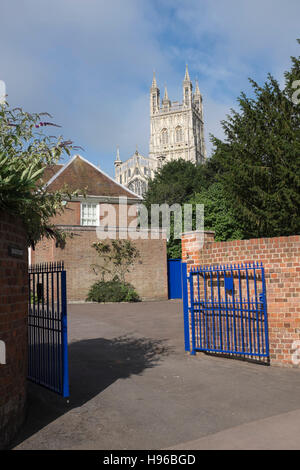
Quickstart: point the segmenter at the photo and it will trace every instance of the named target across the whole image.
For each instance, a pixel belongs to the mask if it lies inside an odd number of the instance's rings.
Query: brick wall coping
[[[214,234],[215,236],[215,232],[213,231],[203,230],[205,231],[197,230],[199,231],[193,230],[195,231],[190,231],[182,232],[182,236],[186,235],[195,234]]]
[[[258,244],[262,244],[275,241],[281,242],[290,241],[296,241],[300,240],[300,234],[298,235],[285,236],[275,237],[257,238],[249,239],[239,239],[227,241],[216,242],[214,243],[219,243],[223,246],[226,244],[239,244],[249,242],[249,243]],[[210,231],[203,231],[197,230],[199,231],[194,231],[186,232],[182,233],[183,236],[188,235],[214,234],[216,232]]]
[[[110,230],[111,231],[124,232],[122,231],[133,232],[140,232],[149,233],[153,232],[158,233],[162,233],[162,234],[166,233],[166,230],[153,228],[154,229],[137,229],[130,227],[110,226],[106,231],[108,234]],[[99,226],[92,226],[70,225],[56,225],[56,227],[62,230],[69,231],[96,231]]]

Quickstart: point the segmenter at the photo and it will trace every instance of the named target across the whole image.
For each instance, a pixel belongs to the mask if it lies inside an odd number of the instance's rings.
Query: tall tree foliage
[[[204,188],[190,199],[189,203],[193,204],[195,210],[196,204],[202,204],[204,207],[204,230],[211,230],[215,232],[215,241],[223,241],[239,239],[243,238],[243,232],[238,222],[234,216],[230,202],[226,197],[223,186],[220,182],[215,182],[209,186],[209,188]]]
[[[224,186],[226,197],[230,202],[234,216],[242,229],[244,238],[281,236],[299,233],[300,229],[300,104],[293,103],[292,96],[295,91],[292,87],[294,80],[300,80],[300,57],[292,59],[292,69],[285,74],[285,87],[282,91],[278,83],[270,74],[264,85],[260,86],[254,81],[250,79],[255,97],[248,97],[243,92],[238,100],[240,111],[231,110],[231,114],[222,124],[225,135],[225,141],[212,137],[215,147],[215,159],[222,171],[221,181]]]
[[[183,159],[180,159],[169,162],[156,171],[155,177],[148,182],[148,190],[144,198],[145,205],[150,208],[151,204],[161,204],[165,203],[170,205],[177,204],[183,204],[188,198],[192,196],[199,186],[199,183],[195,175],[197,171],[196,167],[193,163],[184,161]]]
[[[182,205],[188,202],[190,198],[194,196],[197,191],[206,184],[212,176],[212,172],[211,168],[207,169],[202,166],[197,166],[191,162],[186,161],[182,159],[178,159],[167,163],[156,171],[155,177],[148,182],[148,190],[144,198],[144,202],[148,210],[149,220],[151,224],[151,204],[167,204],[171,207],[174,203]],[[174,239],[174,217],[171,212],[170,222],[171,228],[171,234],[167,244],[167,249],[169,258],[177,258],[181,257],[181,240]],[[160,226],[163,221],[160,218]]]

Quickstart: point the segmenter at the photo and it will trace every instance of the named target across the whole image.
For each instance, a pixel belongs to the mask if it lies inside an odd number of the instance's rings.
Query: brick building
[[[36,245],[35,251],[30,249],[29,257],[30,263],[37,263],[64,260],[67,273],[68,301],[84,301],[91,285],[98,279],[91,268],[91,264],[95,263],[96,251],[91,247],[92,243],[98,241],[99,228],[105,228],[109,234],[114,233],[114,238],[125,238],[130,237],[130,232],[136,232],[138,207],[141,202],[142,198],[112,179],[101,170],[79,155],[75,155],[66,165],[55,165],[46,169],[44,176],[49,192],[61,189],[67,184],[69,191],[78,191],[78,195],[70,201],[66,201],[64,211],[53,219],[54,224],[68,235],[64,249],[57,247],[54,240],[44,239]],[[142,298],[146,300],[167,299],[167,266],[166,241],[161,234],[153,241],[144,230],[140,237],[134,241],[140,253],[140,257],[126,279],[133,284]]]

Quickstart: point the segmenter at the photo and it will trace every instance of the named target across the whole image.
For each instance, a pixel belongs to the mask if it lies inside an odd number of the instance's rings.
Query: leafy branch
[[[101,274],[103,281],[106,275],[108,275],[114,280],[118,279],[125,283],[125,276],[130,270],[136,259],[140,257],[140,251],[134,246],[130,240],[112,240],[111,243],[107,242],[96,242],[91,245],[96,250],[98,255],[102,260],[102,264],[92,264],[91,267],[96,274]]]

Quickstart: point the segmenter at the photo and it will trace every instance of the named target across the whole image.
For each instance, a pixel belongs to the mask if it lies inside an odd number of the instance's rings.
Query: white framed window
[[[98,203],[94,203],[84,202],[85,203],[81,203],[81,225],[84,226],[98,226],[99,224],[99,205]]]

